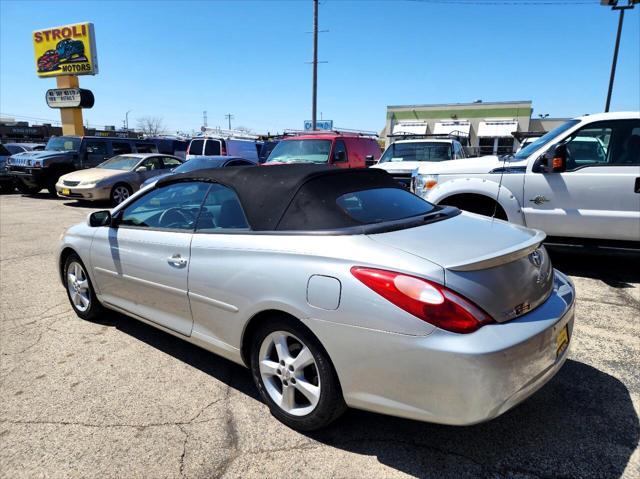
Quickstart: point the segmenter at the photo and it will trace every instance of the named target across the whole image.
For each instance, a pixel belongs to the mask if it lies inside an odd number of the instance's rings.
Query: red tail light
[[[439,284],[423,279],[390,271],[361,267],[352,267],[351,272],[355,277],[368,287],[392,303],[409,313],[439,328],[458,333],[472,333],[484,325],[493,322],[492,318],[480,308],[456,293]]]

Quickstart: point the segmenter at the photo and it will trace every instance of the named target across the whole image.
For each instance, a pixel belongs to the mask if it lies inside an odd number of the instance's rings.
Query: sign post
[[[98,72],[98,68],[93,24],[86,22],[35,31],[33,33],[33,41],[37,76],[43,78],[56,77],[57,89],[79,89],[79,75],[94,75]],[[60,104],[52,107],[60,108],[62,125],[62,131],[64,135],[84,135],[84,130],[82,114],[82,103],[77,106]],[[90,108],[93,104],[92,100],[86,107]]]

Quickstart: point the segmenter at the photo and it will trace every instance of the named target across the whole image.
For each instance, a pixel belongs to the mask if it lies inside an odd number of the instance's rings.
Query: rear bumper
[[[575,291],[569,279],[561,273],[555,272],[554,289],[547,301],[531,312],[507,323],[487,325],[470,334],[456,334],[437,329],[428,336],[417,337],[351,327],[325,321],[310,320],[304,321],[317,335],[329,354],[336,368],[347,404],[356,408],[419,420],[452,425],[469,425],[486,421],[496,417],[510,409],[531,395],[554,376],[566,360],[573,333]],[[557,356],[557,337],[566,326],[569,334],[569,345]]]
[[[57,194],[59,197],[71,199],[78,199],[92,201],[101,201],[110,199],[111,187],[109,186],[105,187],[89,186],[91,187],[83,186],[65,186],[62,182],[58,182],[55,186]]]

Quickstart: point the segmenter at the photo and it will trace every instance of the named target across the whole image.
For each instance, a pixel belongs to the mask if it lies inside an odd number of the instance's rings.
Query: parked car
[[[419,167],[423,162],[436,162],[463,159],[467,158],[462,144],[457,140],[449,138],[420,138],[422,139],[398,140],[389,145],[378,162],[374,167],[382,169],[388,172],[403,186],[409,190],[411,184],[413,171]]]
[[[456,425],[474,424],[497,417],[534,393],[556,374],[566,359],[573,332],[575,290],[568,277],[553,269],[542,243],[544,233],[431,204],[403,189],[390,175],[380,169],[341,169],[318,165],[283,165],[270,167],[220,168],[167,176],[110,211],[93,212],[87,222],[73,226],[63,234],[59,256],[60,277],[76,315],[86,319],[97,318],[104,307],[124,313],[250,368],[260,395],[278,419],[297,430],[312,430],[325,426],[341,414],[346,406],[426,421]]]
[[[640,248],[640,112],[620,112],[589,115],[570,120],[544,135],[514,155],[499,158],[494,156],[465,160],[422,164],[415,179],[415,192],[434,204],[452,205],[468,211],[500,218],[517,224],[540,229],[546,232],[552,242]]]
[[[59,60],[59,56],[56,50],[47,50],[43,55],[39,57],[37,62],[39,71],[44,72],[51,71],[55,70],[58,66]]]
[[[328,164],[341,168],[363,168],[367,166],[367,162],[374,163],[380,158],[381,150],[375,138],[355,133],[345,133],[328,131],[304,134],[284,138],[277,144],[270,154],[264,165],[300,163]]]
[[[223,137],[201,137],[192,139],[187,150],[186,159],[189,160],[203,156],[235,156],[258,163],[258,151],[256,146],[257,140],[241,138]]]
[[[230,156],[216,156],[204,157],[204,156],[189,160],[176,167],[176,168],[159,176],[147,179],[141,186],[141,188],[158,181],[162,178],[175,174],[184,173],[200,170],[214,168],[219,168],[235,166],[256,166],[256,163],[242,158]]]
[[[181,165],[183,160],[174,156],[152,153],[143,153],[141,154],[126,154],[113,157],[94,168],[87,169],[71,172],[60,177],[56,185],[56,189],[58,196],[66,198],[93,201],[110,200],[112,204],[116,205],[121,203],[139,189],[144,181],[167,172]]]
[[[7,143],[3,145],[10,153],[12,155],[25,152],[34,151],[41,151],[45,149],[45,144],[39,143]]]
[[[4,145],[0,144],[0,192],[5,193],[13,192],[15,188],[15,184],[13,178],[9,175],[7,171],[6,162],[9,157],[11,153]]]
[[[51,138],[43,151],[36,151],[23,153],[10,157],[7,162],[8,172],[15,179],[17,188],[24,194],[35,194],[45,187],[52,196],[56,194],[56,184],[61,176],[72,171],[95,167],[107,159],[120,154],[137,153],[158,153],[157,146],[153,143],[142,140],[123,138],[117,138],[65,136]]]
[[[85,53],[84,52],[84,45],[82,41],[66,38],[57,43],[56,47],[56,51],[60,60],[70,60],[74,57],[83,57]]]

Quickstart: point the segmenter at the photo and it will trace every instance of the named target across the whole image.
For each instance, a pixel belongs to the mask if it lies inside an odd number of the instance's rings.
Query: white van
[[[243,158],[258,163],[258,156],[260,145],[258,141],[250,139],[225,138],[221,137],[199,137],[191,140],[186,153],[186,160],[206,156],[231,156]]]

